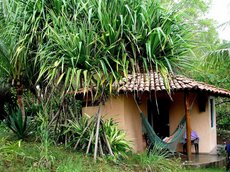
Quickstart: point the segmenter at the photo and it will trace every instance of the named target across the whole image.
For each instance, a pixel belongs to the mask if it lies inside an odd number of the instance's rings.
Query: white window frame
[[[216,122],[215,118],[216,120],[215,102],[215,98],[213,97],[209,97],[209,101],[208,102],[209,106],[209,110],[210,122],[210,126],[211,128],[215,128]]]

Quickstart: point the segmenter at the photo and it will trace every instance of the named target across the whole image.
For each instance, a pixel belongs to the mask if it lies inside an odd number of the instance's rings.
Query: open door
[[[148,120],[151,125],[156,133],[160,138],[164,138],[168,136],[169,136],[169,115],[170,101],[166,99],[157,99],[158,103],[159,115],[157,110],[156,101],[154,100],[148,100]]]

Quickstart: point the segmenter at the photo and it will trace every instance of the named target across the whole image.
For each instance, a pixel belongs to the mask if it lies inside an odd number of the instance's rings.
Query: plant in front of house
[[[91,127],[92,122],[92,118],[91,118],[88,116],[83,116],[78,120],[73,120],[75,119],[69,120],[68,119],[68,124],[65,126],[66,128],[64,132],[63,131],[63,135],[68,135],[70,138],[68,145],[72,146],[75,150],[76,149],[83,151],[86,151],[87,149],[88,143],[90,139],[90,134],[92,130],[92,125]]]
[[[174,172],[178,171],[182,169],[181,163],[180,163],[179,159],[171,158],[169,158],[169,155],[167,151],[165,150],[158,149],[156,146],[154,146],[149,155],[147,152],[145,152],[140,154],[136,154],[131,157],[130,157],[129,161],[131,161],[132,165],[135,161],[141,168],[141,170],[145,171],[156,172]]]
[[[98,153],[101,157],[106,157],[110,159],[116,160],[122,158],[127,158],[127,154],[132,150],[130,146],[130,142],[126,140],[125,136],[126,136],[125,132],[122,130],[118,129],[118,127],[116,123],[111,119],[107,120],[102,120],[102,118],[100,122],[101,124],[101,128],[99,131],[98,138],[99,142]],[[68,124],[64,133],[62,134],[67,135],[65,134],[71,135],[71,139],[69,143],[70,146],[74,147],[74,149],[80,150],[86,152],[86,154],[93,154],[95,149],[95,141],[96,141],[94,136],[95,134],[95,117],[89,117],[89,116],[85,114],[78,120],[72,121],[74,120],[69,120]],[[113,156],[108,156],[108,155],[112,155]]]
[[[126,137],[126,133],[122,130],[118,128],[118,124],[112,119],[107,119],[109,120],[105,120],[103,127],[104,127],[106,135],[112,150],[115,157],[118,158],[127,158],[127,154],[131,152],[132,148],[130,146],[130,141],[127,141],[125,137]]]
[[[81,101],[75,99],[74,95],[66,95],[65,97],[61,97],[59,93],[57,92],[56,91],[54,95],[53,93],[51,97],[50,94],[46,95],[44,95],[44,100],[43,98],[41,107],[42,105],[43,113],[41,110],[41,115],[42,115],[46,118],[48,122],[47,129],[49,132],[49,136],[52,141],[56,144],[63,144],[66,146],[71,141],[73,136],[68,132],[65,134],[62,133],[66,132],[66,129],[69,124],[69,121],[74,121],[78,122],[80,120],[81,112]],[[41,122],[38,118],[38,122],[40,126]]]

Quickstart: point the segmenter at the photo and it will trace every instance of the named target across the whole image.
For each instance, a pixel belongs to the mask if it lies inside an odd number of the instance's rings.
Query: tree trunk
[[[187,155],[188,161],[191,161],[191,127],[190,116],[189,103],[188,96],[188,92],[185,92],[184,103],[185,108],[186,124],[186,134],[187,150]]]
[[[19,107],[21,111],[22,117],[24,120],[25,116],[25,111],[23,101],[23,86],[21,85],[22,86],[17,86],[16,89],[17,102]]]

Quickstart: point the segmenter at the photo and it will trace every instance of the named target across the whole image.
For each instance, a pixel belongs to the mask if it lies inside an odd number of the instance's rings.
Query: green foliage
[[[168,158],[168,153],[165,151],[160,150],[155,148],[154,147],[152,151],[149,155],[145,152],[141,154],[133,155],[132,159],[131,157],[131,162],[136,162],[139,164],[143,171],[147,171],[162,172],[170,172],[183,170],[180,162],[179,159]]]
[[[41,110],[37,115],[37,121],[39,121],[40,125],[38,127],[38,133],[40,137],[41,142],[41,146],[39,147],[40,151],[40,158],[38,162],[36,162],[36,166],[43,167],[47,167],[45,168],[51,169],[51,168],[53,161],[53,156],[51,156],[49,152],[49,148],[51,144],[51,141],[49,133],[48,124],[48,116],[47,112],[43,109],[41,113]]]
[[[68,120],[68,124],[65,127],[65,131],[64,129],[63,135],[69,135],[71,139],[69,142],[70,147],[71,146],[74,146],[76,150],[75,144],[78,142],[79,142],[78,147],[79,150],[86,151],[90,137],[92,129],[92,118],[86,117],[84,116],[77,120],[71,119],[73,120]],[[80,138],[80,142],[78,141]]]
[[[225,102],[227,103],[217,106],[216,110],[217,108],[216,114],[217,112],[217,126],[219,129],[226,130],[230,130],[230,125],[229,127],[230,121],[230,110],[229,106],[230,104],[229,102]]]
[[[33,128],[33,123],[32,121],[28,119],[27,113],[26,112],[25,117],[23,117],[20,109],[15,110],[17,111],[12,111],[11,114],[8,115],[5,122],[7,126],[8,127],[17,135],[18,139],[23,139],[28,136],[31,132]]]
[[[29,171],[33,172],[40,171],[45,171],[70,172],[74,171],[83,172],[99,171],[118,172],[149,171],[179,171],[183,172],[190,171],[200,172],[217,171],[223,171],[223,169],[185,169],[180,167],[178,160],[172,159],[165,159],[160,153],[160,158],[159,155],[151,155],[149,158],[146,153],[142,154],[132,154],[125,160],[117,161],[117,163],[113,163],[110,161],[101,160],[96,163],[92,162],[92,158],[84,155],[80,153],[65,149],[65,148],[58,146],[49,145],[48,149],[49,151],[49,155],[53,158],[51,167],[49,166],[39,166],[37,162],[40,162],[41,155],[40,142],[35,142],[31,141],[29,142],[12,140],[13,135],[9,132],[5,126],[0,124],[0,171],[4,172],[13,171]],[[170,163],[174,166],[168,164]]]
[[[83,171],[81,172],[90,171],[109,171],[113,172],[124,171],[124,169],[122,166],[118,166],[110,163],[103,160],[97,163],[93,163],[91,157],[87,157],[80,153],[73,152],[72,150],[67,150],[62,147],[49,145],[48,148],[50,157],[53,157],[52,162],[50,167],[43,164],[48,161],[41,161],[41,144],[37,142],[31,142],[17,141],[10,139],[14,136],[7,130],[4,125],[0,124],[0,137],[1,135],[0,144],[0,171],[4,172],[7,171],[49,171],[69,172],[76,171]],[[130,168],[125,171],[132,171]]]
[[[57,94],[52,94],[52,98],[50,94],[47,95],[48,98],[44,98],[41,103],[42,108],[41,109],[40,113],[47,121],[48,122],[47,129],[49,133],[49,139],[53,141],[57,144],[64,144],[67,146],[68,139],[69,140],[73,139],[71,135],[68,134],[64,135],[63,134],[66,128],[65,128],[68,122],[68,120],[72,120],[77,121],[80,119],[82,107],[81,105],[81,101],[75,99],[74,95],[70,94],[68,96],[68,94],[64,97],[60,97],[60,93],[56,92],[55,93]],[[38,119],[38,122],[40,126],[43,122]]]
[[[228,99],[219,98],[216,102],[217,102],[216,111],[217,119],[216,117],[217,129],[218,127],[217,134],[219,143],[222,144],[225,142],[230,142],[230,133],[229,135],[230,127],[229,125],[230,121],[230,103]]]
[[[8,76],[14,86],[22,85],[27,88],[32,88],[37,81],[43,86],[59,86],[59,92],[64,93],[71,90],[76,91],[83,86],[85,91],[93,84],[97,87],[97,91],[104,86],[111,92],[114,81],[118,81],[129,73],[144,71],[155,70],[160,71],[165,76],[168,71],[173,71],[184,65],[188,65],[187,60],[188,55],[191,49],[191,36],[190,27],[183,22],[181,15],[176,12],[163,8],[159,2],[150,0],[142,1],[116,0],[112,1],[104,0],[84,0],[78,1],[72,0],[68,1],[62,0],[41,1],[29,0],[25,1],[19,0],[15,0],[5,4],[0,11],[3,15],[0,19],[0,38],[1,42],[0,55],[4,60],[0,65],[2,73]]]
[[[102,125],[99,134],[101,150],[99,150],[103,152],[103,156],[104,155],[110,154],[105,146],[106,143],[104,139],[105,139],[104,132],[105,131],[106,138],[108,141],[114,155],[114,160],[121,158],[127,158],[127,154],[131,152],[130,142],[126,141],[125,135],[126,136],[125,132],[119,129],[118,128],[117,124],[111,119],[100,122],[102,123]],[[63,135],[70,134],[72,139],[69,144],[75,147],[73,148],[75,148],[82,151],[87,152],[87,149],[89,149],[89,153],[93,153],[95,145],[95,138],[91,136],[95,129],[93,126],[95,125],[94,118],[89,118],[88,116],[84,115],[79,120],[75,121],[73,121],[69,120],[69,122]],[[92,145],[90,149],[88,147],[90,141]]]
[[[103,128],[105,129],[105,132],[110,145],[113,152],[115,156],[115,157],[119,158],[120,157],[127,158],[127,153],[128,153],[132,150],[130,146],[130,142],[126,141],[126,133],[118,128],[118,124],[113,121],[113,119],[107,119],[109,120],[105,120]]]
[[[179,16],[171,12],[164,10],[157,1],[135,1],[135,2],[124,0],[108,1],[104,0],[100,1],[91,0],[84,3],[77,3],[71,7],[77,14],[67,11],[70,4],[63,5],[63,13],[52,11],[46,14],[53,24],[48,26],[45,35],[49,40],[44,47],[41,43],[40,50],[40,58],[43,60],[40,75],[48,73],[47,78],[50,81],[55,81],[56,84],[63,83],[69,89],[71,84],[78,89],[81,82],[80,78],[82,78],[86,88],[92,81],[96,86],[103,85],[111,87],[113,82],[118,80],[129,73],[152,69],[158,70],[162,72],[166,72],[183,63],[183,58],[189,50],[188,36],[189,34],[188,29],[180,20]],[[53,53],[53,49],[60,50]],[[178,60],[181,60],[179,65]]]
[[[217,48],[217,49],[210,52],[208,54],[205,58],[204,65],[204,67],[210,76],[210,83],[214,84],[214,85],[228,89],[230,89],[230,79],[229,75],[230,63],[230,43],[228,42],[226,42],[224,43],[218,47]],[[215,76],[216,80],[214,82],[213,79]]]

